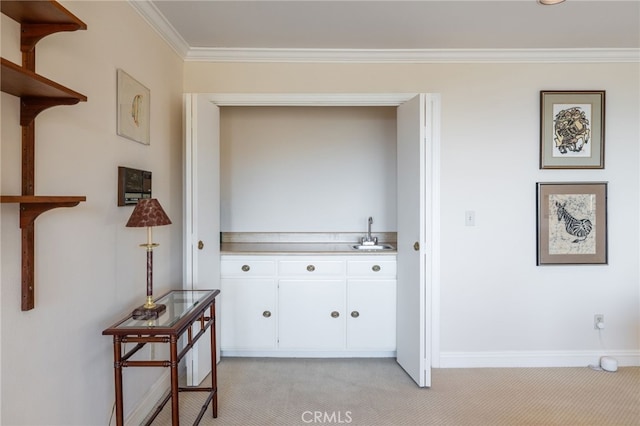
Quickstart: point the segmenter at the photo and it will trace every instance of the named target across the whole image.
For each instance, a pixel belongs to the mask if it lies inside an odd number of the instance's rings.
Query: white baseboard
[[[137,426],[143,423],[150,413],[155,410],[159,402],[166,394],[171,387],[171,381],[170,370],[166,369],[155,383],[151,387],[140,403],[125,420],[125,426]]]
[[[530,367],[581,367],[591,365],[599,365],[600,356],[610,356],[616,358],[619,366],[640,366],[640,350],[612,350],[610,351],[535,351],[529,352],[515,351],[493,352],[440,352],[440,368],[507,368]]]

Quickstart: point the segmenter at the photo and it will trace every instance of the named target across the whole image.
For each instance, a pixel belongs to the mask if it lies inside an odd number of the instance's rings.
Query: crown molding
[[[164,16],[151,1],[143,0],[128,0],[128,2],[141,16],[160,36],[183,60],[187,57],[190,47],[184,39],[166,19]]]
[[[597,49],[268,49],[248,48],[240,49],[218,48],[190,48],[184,61],[217,62],[288,62],[331,63],[636,63],[640,62],[640,49],[633,48]]]
[[[145,0],[128,0],[129,3],[177,54],[186,61],[215,62],[279,62],[308,63],[640,63],[640,48],[547,49],[320,49],[246,48],[202,48],[190,47],[187,43],[152,2]]]

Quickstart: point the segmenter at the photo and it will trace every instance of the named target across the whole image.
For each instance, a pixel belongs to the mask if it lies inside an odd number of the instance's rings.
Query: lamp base
[[[166,310],[166,306],[162,304],[157,304],[152,308],[145,308],[143,305],[135,309],[132,313],[133,319],[139,320],[143,320],[156,319]]]

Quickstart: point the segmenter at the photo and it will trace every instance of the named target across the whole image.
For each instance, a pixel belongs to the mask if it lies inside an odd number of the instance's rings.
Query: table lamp
[[[152,227],[171,224],[170,220],[164,211],[157,199],[150,198],[148,199],[140,199],[133,211],[125,227],[147,227],[147,244],[140,244],[141,247],[145,247],[147,251],[147,292],[146,303],[133,311],[132,315],[134,319],[150,319],[157,318],[160,314],[166,310],[166,306],[161,304],[156,304],[153,300],[153,285],[152,281],[153,267],[153,249],[160,244],[152,243]]]

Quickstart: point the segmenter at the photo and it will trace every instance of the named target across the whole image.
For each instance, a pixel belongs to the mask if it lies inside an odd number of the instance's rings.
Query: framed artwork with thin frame
[[[540,91],[540,169],[604,169],[605,111],[605,90],[596,91]]]
[[[150,90],[134,79],[128,74],[121,69],[117,69],[117,134],[124,137],[146,145],[150,145]]]
[[[537,265],[572,264],[607,264],[607,182],[553,183],[539,183],[537,185]]]

